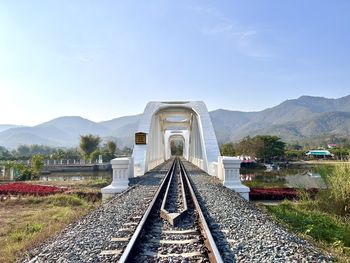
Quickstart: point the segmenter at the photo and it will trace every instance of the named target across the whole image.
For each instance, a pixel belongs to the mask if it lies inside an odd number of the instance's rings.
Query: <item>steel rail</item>
[[[151,202],[148,208],[142,218],[136,229],[129,242],[118,262],[122,263],[127,262],[128,262],[129,258],[132,254],[132,252],[135,248],[136,243],[142,232],[149,217],[149,215],[155,204],[161,191],[163,190],[165,184],[168,180],[170,176],[173,172],[175,167],[176,162],[176,158],[171,167],[167,173],[158,189]]]
[[[172,224],[174,224],[173,220],[170,217],[168,212],[165,208],[166,203],[168,199],[169,189],[170,191],[170,186],[171,186],[174,175],[176,172],[177,163],[177,159],[174,160],[175,166],[173,172],[172,172],[168,181],[167,186],[164,197],[162,202],[160,211],[160,215],[163,219],[167,220]]]
[[[211,262],[222,263],[223,261],[210,230],[209,228],[198,201],[193,189],[192,185],[185,168],[182,162],[180,160],[179,162],[180,166],[180,170],[182,171],[185,178],[192,197],[193,202],[196,208],[198,214],[199,220],[198,220],[200,227],[201,234],[205,237],[204,241],[206,246],[209,251],[208,250],[209,261]]]
[[[178,158],[176,158],[176,164],[173,172],[168,182],[167,188],[163,199],[160,211],[160,216],[164,219],[168,221],[171,225],[175,226],[181,219],[186,213],[188,209],[186,196],[185,192],[183,179],[181,175],[181,172]],[[177,167],[179,168],[180,176],[180,181],[182,197],[182,205],[183,207],[178,211],[174,213],[169,213],[165,207],[168,200],[170,187],[171,187],[172,181],[174,176],[177,176]]]

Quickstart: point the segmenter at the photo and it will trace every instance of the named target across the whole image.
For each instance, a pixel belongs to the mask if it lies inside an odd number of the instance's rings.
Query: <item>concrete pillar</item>
[[[108,186],[101,189],[102,195],[102,199],[105,200],[123,191],[128,188],[129,178],[131,173],[130,168],[132,165],[132,158],[116,158],[112,160],[111,159],[111,163],[113,171],[113,179],[112,183]]]
[[[249,196],[250,188],[246,186],[245,186],[241,183],[240,174],[240,165],[241,161],[237,158],[233,157],[219,156],[218,161],[218,177],[223,181],[223,185],[228,188],[233,190],[241,195],[244,199],[249,200]]]

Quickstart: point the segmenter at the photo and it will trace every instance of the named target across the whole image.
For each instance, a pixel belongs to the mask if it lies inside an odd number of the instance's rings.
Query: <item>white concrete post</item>
[[[111,159],[111,163],[113,171],[113,179],[112,183],[108,186],[101,189],[102,195],[102,199],[104,200],[113,196],[118,193],[119,193],[128,188],[129,179],[130,175],[130,168],[129,170],[131,163],[132,163],[131,158],[116,158],[112,160]]]
[[[223,181],[223,185],[228,188],[233,190],[241,195],[244,199],[249,200],[249,196],[250,188],[246,186],[245,186],[241,183],[240,174],[240,165],[241,161],[237,158],[233,157],[219,156],[218,161],[218,177]]]
[[[129,165],[128,169],[129,173],[129,178],[133,178],[134,176],[134,164],[133,157],[129,157],[128,160],[129,158]]]
[[[14,168],[11,167],[10,170],[10,180],[13,181],[14,179]]]

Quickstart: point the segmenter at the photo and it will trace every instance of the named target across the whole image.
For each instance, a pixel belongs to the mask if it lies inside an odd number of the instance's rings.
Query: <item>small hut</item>
[[[333,157],[334,155],[327,150],[311,150],[307,152],[306,155],[310,157],[321,158]]]

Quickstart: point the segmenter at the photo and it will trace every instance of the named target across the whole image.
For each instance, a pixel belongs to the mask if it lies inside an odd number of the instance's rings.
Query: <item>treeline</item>
[[[230,156],[237,156],[242,155],[249,156],[252,158],[256,158],[260,161],[264,162],[273,161],[294,161],[306,159],[306,152],[313,149],[326,149],[330,151],[334,156],[333,158],[337,160],[345,160],[349,159],[350,153],[350,141],[344,138],[340,139],[333,138],[333,140],[328,143],[323,143],[317,146],[307,144],[301,145],[297,143],[288,144],[284,142],[278,136],[263,135],[259,135],[254,137],[247,136],[237,143],[227,143],[220,146],[221,155]],[[330,149],[328,149],[328,144],[333,144]]]
[[[21,145],[13,150],[9,150],[4,147],[0,146],[0,160],[26,160],[31,159],[34,155],[39,155],[46,159],[58,160],[63,159],[74,159],[78,160],[81,159],[95,161],[99,155],[102,155],[103,161],[107,162],[111,159],[117,156],[130,156],[132,152],[132,149],[128,147],[125,147],[121,149],[117,147],[117,145],[115,141],[110,140],[103,144],[101,138],[90,134],[91,135],[82,135],[80,138],[80,142],[79,147],[73,148],[67,148],[53,147],[42,145]]]
[[[231,143],[221,144],[220,149],[221,155],[226,156],[236,156],[240,155],[249,156],[252,158],[256,158],[264,162],[276,160],[282,160],[284,156],[285,152],[285,148],[286,144],[282,142],[280,138],[276,136],[264,135],[261,135],[253,137],[248,136],[244,138],[238,143]]]

